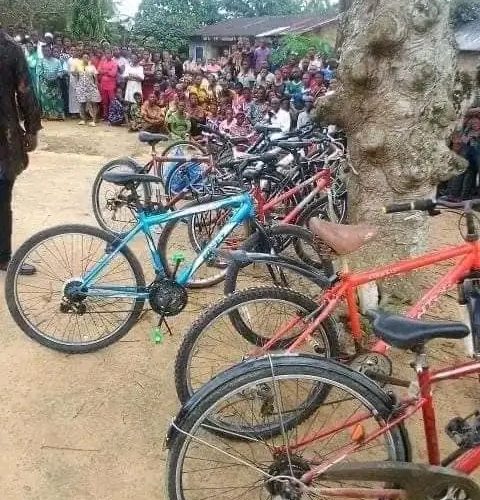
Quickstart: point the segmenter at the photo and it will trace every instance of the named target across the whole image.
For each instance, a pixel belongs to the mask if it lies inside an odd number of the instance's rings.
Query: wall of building
[[[337,31],[337,25],[336,23],[332,23],[332,24],[325,26],[313,31],[312,34],[319,36],[323,38],[329,42],[332,46],[334,48],[336,43]]]
[[[480,52],[470,52],[462,51],[458,53],[457,61],[458,67],[460,71],[466,72],[472,75],[472,77],[476,77],[477,72],[477,68],[479,68],[480,64]]]

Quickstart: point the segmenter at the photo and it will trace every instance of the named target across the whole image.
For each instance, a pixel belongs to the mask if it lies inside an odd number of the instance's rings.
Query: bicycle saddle
[[[403,349],[408,349],[424,343],[435,338],[456,339],[460,339],[466,337],[470,332],[468,327],[464,323],[449,321],[436,322],[430,321],[422,321],[375,310],[367,312],[368,316],[373,319],[372,325],[376,336],[390,345]]]
[[[143,131],[138,134],[138,140],[143,143],[147,143],[152,146],[162,141],[168,141],[169,137],[163,134],[151,133]]]
[[[161,183],[163,182],[161,178],[156,176],[151,175],[134,173],[134,172],[117,171],[113,170],[105,172],[102,176],[102,179],[108,182],[119,185],[125,185],[136,182],[142,182]]]
[[[306,140],[300,141],[302,140],[290,141],[282,140],[278,140],[276,141],[272,141],[272,144],[274,144],[279,147],[290,151],[294,151],[301,148],[306,147],[312,144],[311,141]]]
[[[374,227],[362,224],[358,225],[342,225],[324,221],[318,218],[312,218],[309,223],[309,227],[313,234],[330,247],[333,251],[339,255],[346,255],[354,252],[359,249],[367,243],[375,238],[377,231]]]
[[[255,124],[254,129],[259,132],[266,133],[276,133],[283,132],[281,128],[266,124]]]

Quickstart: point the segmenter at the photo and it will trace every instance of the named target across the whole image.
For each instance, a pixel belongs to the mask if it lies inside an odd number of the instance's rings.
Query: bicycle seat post
[[[471,201],[467,201],[465,204],[465,209],[464,211],[466,219],[467,229],[466,241],[472,242],[474,241],[478,241],[479,238],[475,222],[475,217],[473,213]]]

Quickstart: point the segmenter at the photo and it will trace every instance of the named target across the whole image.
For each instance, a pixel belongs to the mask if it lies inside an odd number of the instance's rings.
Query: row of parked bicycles
[[[286,134],[268,125],[258,125],[258,139],[252,144],[205,127],[200,141],[176,141],[159,154],[156,147],[167,138],[159,134],[140,133],[139,140],[151,146],[151,159],[145,166],[128,157],[109,162],[100,170],[92,189],[93,211],[100,227],[65,225],[41,231],[25,242],[14,255],[5,280],[8,308],[19,327],[30,337],[48,347],[68,353],[88,353],[115,343],[131,330],[148,308],[154,312],[158,329],[185,310],[192,289],[223,284],[225,297],[204,310],[183,336],[175,364],[175,386],[182,408],[170,427],[166,440],[167,454],[166,498],[188,500],[269,498],[280,500],[318,498],[470,500],[480,499],[480,489],[469,476],[480,464],[480,411],[465,417],[454,416],[444,431],[455,443],[455,452],[441,459],[432,387],[438,382],[480,375],[480,292],[480,245],[475,209],[480,207],[480,199],[459,203],[431,200],[396,203],[384,208],[396,218],[416,209],[432,216],[444,210],[458,210],[466,227],[463,244],[357,273],[338,267],[338,257],[357,251],[377,235],[374,227],[347,225],[347,177],[351,171],[342,133],[311,126]],[[387,277],[392,277],[454,259],[444,275],[404,316],[360,309],[356,293],[362,286]],[[436,339],[465,339],[471,362],[431,371],[426,349],[429,340]],[[423,321],[419,319],[435,301],[455,287],[469,323]],[[405,422],[421,412],[429,465],[412,463],[412,452]],[[412,352],[414,381],[393,378],[388,346]],[[131,244],[142,234],[152,263],[147,275]],[[28,261],[38,269],[34,276],[22,276],[19,269]],[[368,318],[376,341],[366,336],[363,325]]]

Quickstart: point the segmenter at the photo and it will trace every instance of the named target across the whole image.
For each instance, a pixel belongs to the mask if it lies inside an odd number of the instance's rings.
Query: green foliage
[[[452,0],[450,7],[450,15],[453,26],[457,28],[471,21],[480,19],[480,0]]]
[[[145,44],[148,48],[163,49],[176,51],[184,49],[188,44],[190,34],[201,25],[214,23],[220,20],[217,0],[142,0],[136,17],[133,33],[139,43]]]
[[[81,39],[89,39],[99,41],[109,37],[108,20],[115,12],[114,3],[110,0],[73,0],[71,15],[71,32],[74,37]]]
[[[302,58],[306,55],[309,49],[313,47],[319,53],[324,57],[331,57],[333,54],[333,49],[329,42],[322,38],[314,35],[287,35],[281,39],[280,46],[272,53],[272,62],[277,65],[284,64],[290,55],[295,55]]]
[[[37,29],[43,31],[62,31],[66,29],[70,12],[71,4],[71,0],[0,0],[0,22],[6,26],[23,27],[27,29]]]
[[[337,10],[336,2],[329,0],[219,0],[219,7],[225,12],[227,17],[246,17],[282,15],[305,13],[315,13],[326,14],[335,13]]]

